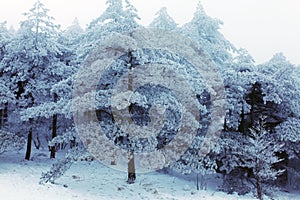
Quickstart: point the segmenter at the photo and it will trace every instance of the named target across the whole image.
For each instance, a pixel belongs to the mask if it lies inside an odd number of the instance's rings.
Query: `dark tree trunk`
[[[128,166],[128,178],[127,182],[130,184],[134,183],[136,178],[135,168],[134,157],[134,151],[131,150],[130,152]]]
[[[3,114],[2,119],[3,117],[2,124],[5,124],[8,120],[8,103],[5,103],[5,108],[4,106]]]
[[[31,151],[32,139],[32,129],[30,128],[27,138],[27,145],[25,157],[26,160],[29,160],[31,155]]]
[[[254,170],[255,184],[256,185],[257,197],[259,200],[263,200],[262,195],[263,195],[261,183],[259,175],[259,171],[258,160],[255,161],[256,163]]]
[[[260,83],[256,82],[256,83],[252,85],[252,87],[251,92],[247,95],[246,100],[247,103],[251,106],[249,116],[250,119],[247,119],[247,123],[248,124],[244,123],[244,128],[246,132],[250,126],[251,128],[254,124],[255,118],[256,120],[259,116],[264,114],[263,112],[265,105],[264,106],[263,96]],[[245,113],[244,114],[245,116]]]
[[[2,127],[2,123],[3,113],[3,109],[0,109],[0,130]]]
[[[3,126],[4,128],[5,122],[7,122],[8,105],[8,103],[5,103],[5,105],[4,109],[0,109],[0,128],[1,130]]]
[[[259,179],[260,178],[256,176],[256,183],[257,197],[259,200],[263,200],[262,195],[262,189],[261,184]]]
[[[199,189],[199,176],[197,172],[196,179],[196,185],[198,191]]]
[[[57,135],[57,114],[55,114],[53,115],[52,124],[52,139],[54,139]],[[55,144],[53,147],[52,145],[50,152],[51,150],[50,157],[51,158],[55,158],[56,149]],[[54,102],[57,102],[58,97],[56,93],[54,93]]]
[[[246,134],[245,119],[244,108],[242,108],[241,119],[241,120],[240,124],[238,128],[241,133]]]
[[[251,94],[251,102],[250,106],[251,104],[250,113],[250,123],[249,127],[252,127],[254,123],[254,111],[255,101],[254,103],[255,99],[254,101],[255,98],[253,94]],[[253,90],[252,93],[254,93]]]

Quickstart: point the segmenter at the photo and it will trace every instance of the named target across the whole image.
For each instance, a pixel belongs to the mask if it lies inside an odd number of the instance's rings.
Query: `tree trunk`
[[[8,103],[5,103],[4,105],[4,109],[1,109],[0,112],[0,128],[2,128],[2,127],[5,123],[6,121],[7,123],[8,117]]]
[[[31,155],[31,151],[32,139],[32,129],[30,128],[27,138],[27,147],[25,157],[26,160],[29,160]]]
[[[198,191],[199,189],[199,176],[197,172],[196,179],[196,185]]]
[[[131,144],[128,145],[130,145],[130,149],[128,165],[128,178],[127,183],[131,184],[134,183],[134,182],[136,178],[135,168],[134,157],[134,152],[132,148]],[[128,89],[129,91],[133,91],[133,76],[132,72],[133,64],[133,57],[131,52],[129,52],[129,62],[130,64],[128,78]],[[130,105],[128,109],[129,113],[130,111]]]
[[[207,185],[206,180],[204,174],[201,174],[200,185],[200,189],[203,190],[207,190]]]
[[[245,119],[244,109],[244,105],[243,104],[242,112],[240,116],[241,116],[241,120],[240,124],[238,128],[241,133],[246,134]]]
[[[2,124],[5,124],[8,120],[8,103],[5,103],[5,106],[3,112],[2,120]]]
[[[256,176],[255,180],[256,178],[256,183],[257,197],[259,200],[263,200],[262,195],[262,189],[261,184],[259,179],[260,178]]]
[[[52,139],[54,139],[57,135],[57,114],[55,114],[53,115],[52,124]],[[50,157],[51,158],[55,158],[56,149],[55,146],[56,145],[52,146],[50,152],[51,150]],[[54,102],[57,102],[58,97],[56,93],[54,93]]]
[[[4,110],[0,109],[0,130],[2,127],[2,121],[3,115],[3,111]]]
[[[129,158],[128,167],[128,178],[127,183],[131,184],[134,183],[134,182],[136,178],[135,168],[134,157],[134,151],[130,150]]]

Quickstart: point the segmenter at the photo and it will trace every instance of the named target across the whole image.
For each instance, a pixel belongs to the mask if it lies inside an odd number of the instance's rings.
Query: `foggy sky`
[[[294,64],[300,64],[300,0],[201,0],[207,14],[212,17],[221,19],[224,23],[222,27],[221,31],[229,41],[233,43],[237,48],[241,47],[247,49],[254,58],[257,63],[265,62],[271,58],[274,53],[281,52]],[[49,14],[55,18],[57,23],[64,28],[70,25],[76,16],[84,29],[88,23],[100,15],[105,9],[105,0],[67,0],[63,1],[59,0],[41,0],[50,11]],[[155,16],[155,14],[161,7],[166,6],[171,17],[180,25],[191,20],[197,5],[198,0],[131,0],[132,4],[138,9],[138,14],[143,19],[139,22],[144,25],[148,25]],[[35,0],[0,0],[0,22],[7,21],[9,28],[12,24],[16,29],[20,21],[24,19],[22,13],[27,12],[32,6]]]

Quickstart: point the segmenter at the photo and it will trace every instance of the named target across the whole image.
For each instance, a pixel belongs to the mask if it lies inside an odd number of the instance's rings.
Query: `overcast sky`
[[[247,49],[254,58],[257,63],[265,62],[270,59],[272,55],[278,52],[283,52],[288,59],[295,64],[300,64],[300,0],[200,0],[209,16],[221,19],[224,23],[221,30],[225,37],[237,47],[241,47]],[[64,27],[69,26],[75,17],[79,18],[80,23],[83,28],[93,19],[99,16],[105,8],[105,0],[41,0],[50,11],[50,15],[56,18],[56,22]],[[166,6],[169,13],[175,20],[180,25],[191,20],[197,5],[198,0],[131,0],[132,4],[138,9],[139,14],[142,19],[141,24],[147,25],[151,22],[159,8]],[[12,25],[17,28],[19,21],[23,19],[22,13],[27,12],[32,6],[35,0],[0,0],[0,22],[7,21],[9,27]]]

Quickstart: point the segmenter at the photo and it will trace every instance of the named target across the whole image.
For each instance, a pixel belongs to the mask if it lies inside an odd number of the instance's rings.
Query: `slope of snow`
[[[127,174],[122,172],[116,171],[103,165],[97,161],[89,162],[80,161],[72,165],[63,177],[57,180],[57,184],[48,184],[42,185],[38,184],[41,173],[47,171],[55,160],[48,159],[48,152],[43,153],[34,153],[32,162],[23,160],[23,154],[19,153],[7,153],[0,155],[0,198],[4,200],[51,200],[55,199],[64,200],[71,200],[75,199],[82,200],[106,200],[133,199],[150,200],[154,199],[165,200],[190,200],[194,199],[213,200],[240,200],[255,199],[251,194],[244,196],[230,195],[216,190],[217,185],[221,183],[221,179],[216,178],[208,178],[208,190],[204,190],[197,191],[195,181],[189,179],[156,172],[145,174],[138,174],[136,183],[130,185],[126,183]],[[279,193],[273,198],[280,200],[300,199],[298,194]]]

